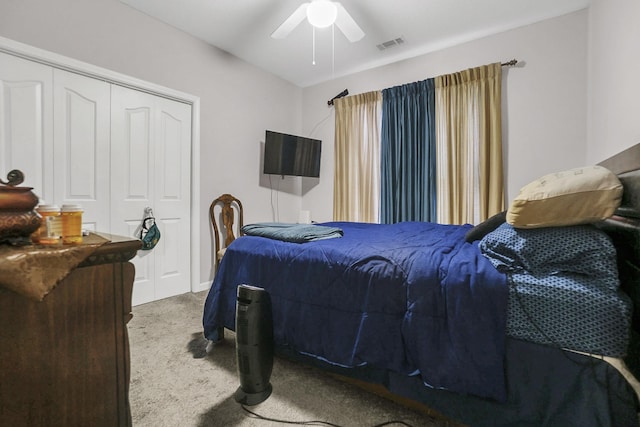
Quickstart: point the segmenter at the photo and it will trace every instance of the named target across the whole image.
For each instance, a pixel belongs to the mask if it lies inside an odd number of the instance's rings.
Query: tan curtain
[[[504,209],[504,195],[501,120],[501,67],[500,62],[447,75],[436,77],[436,127],[438,184],[437,189],[437,221],[441,223],[459,224],[468,223],[476,224],[499,212]]]
[[[334,100],[335,110],[335,161],[333,218],[337,221],[378,222],[380,183],[380,164],[379,160],[382,104],[382,95],[380,91],[375,91]]]

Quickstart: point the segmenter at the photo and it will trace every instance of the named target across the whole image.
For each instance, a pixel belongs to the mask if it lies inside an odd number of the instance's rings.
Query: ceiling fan
[[[324,28],[334,24],[338,27],[350,42],[356,42],[364,37],[364,33],[343,6],[338,2],[327,0],[311,0],[300,5],[271,35],[272,38],[280,39],[286,37],[306,18],[313,27],[320,28]]]

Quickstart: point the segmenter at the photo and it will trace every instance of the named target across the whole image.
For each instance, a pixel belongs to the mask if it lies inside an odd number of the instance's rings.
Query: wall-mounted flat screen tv
[[[266,174],[312,177],[319,177],[320,168],[321,140],[314,139],[271,131],[267,129],[265,137],[264,158],[264,167],[263,172]]]

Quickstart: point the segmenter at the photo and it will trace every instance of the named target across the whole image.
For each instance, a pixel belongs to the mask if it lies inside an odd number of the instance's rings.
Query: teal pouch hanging
[[[161,235],[160,231],[156,224],[154,216],[151,208],[145,208],[145,216],[142,222],[139,238],[142,243],[142,250],[150,250],[154,248],[157,244],[160,239]]]

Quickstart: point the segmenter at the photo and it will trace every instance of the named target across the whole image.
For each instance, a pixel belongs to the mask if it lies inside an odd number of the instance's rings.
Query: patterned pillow
[[[531,229],[517,229],[506,222],[484,238],[479,242],[479,247],[484,256],[488,258],[498,270],[507,273],[526,273],[539,276],[566,273],[575,273],[599,278],[603,286],[613,290],[617,289],[619,285],[616,260],[616,251],[610,238],[606,233],[591,225],[585,225]]]
[[[620,205],[623,191],[623,187],[616,175],[607,169],[600,166],[589,166],[546,175],[530,183],[521,189],[519,194],[512,202],[507,213],[507,222],[518,228],[532,228],[562,226],[593,223],[610,217]]]

